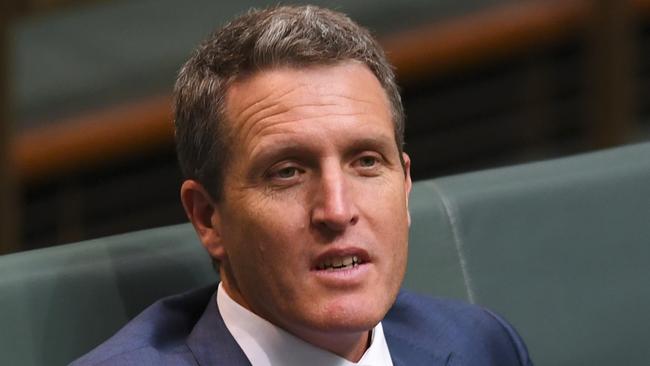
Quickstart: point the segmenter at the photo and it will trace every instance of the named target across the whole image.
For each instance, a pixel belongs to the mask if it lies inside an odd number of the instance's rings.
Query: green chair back
[[[404,286],[424,292],[463,299],[486,306],[502,314],[515,325],[526,341],[534,361],[539,365],[650,365],[650,142],[573,157],[484,171],[422,182],[415,186],[411,202],[412,220],[410,266]]]

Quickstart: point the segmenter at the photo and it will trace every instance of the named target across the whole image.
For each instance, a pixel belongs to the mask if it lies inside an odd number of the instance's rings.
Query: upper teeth
[[[357,256],[346,256],[342,257],[338,257],[326,259],[325,261],[318,265],[318,268],[322,270],[327,269],[332,269],[330,270],[337,269],[347,267],[351,267],[358,266],[360,262]]]

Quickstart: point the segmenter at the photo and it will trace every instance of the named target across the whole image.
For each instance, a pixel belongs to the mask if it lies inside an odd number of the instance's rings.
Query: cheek
[[[257,200],[259,201],[239,206],[243,208],[235,214],[231,214],[230,219],[226,225],[236,231],[230,233],[229,237],[224,237],[224,245],[243,262],[250,261],[265,263],[269,266],[275,265],[279,257],[284,257],[297,247],[300,235],[304,228],[304,210],[301,206],[297,206],[292,202],[277,202],[269,200]]]
[[[390,185],[386,185],[376,191],[368,198],[364,212],[376,242],[380,244],[379,247],[387,257],[391,258],[390,264],[390,270],[397,276],[398,272],[402,272],[405,268],[408,248],[408,232],[409,228],[407,203],[403,185],[399,184],[394,184]]]
[[[405,191],[403,184],[390,184],[386,183],[370,187],[359,187],[356,192],[358,196],[364,197],[362,203],[364,212],[373,226],[374,225],[376,230],[389,233],[390,236],[394,236],[408,229],[408,215]]]

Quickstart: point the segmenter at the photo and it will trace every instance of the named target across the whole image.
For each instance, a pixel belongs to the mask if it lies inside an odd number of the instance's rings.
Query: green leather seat
[[[487,306],[504,315],[519,331],[526,341],[534,361],[539,365],[650,365],[650,142],[573,157],[436,179],[417,184],[412,195],[411,210],[413,219],[409,269],[404,285],[419,291],[460,298]]]
[[[409,266],[404,286],[421,292],[463,299],[485,305],[506,316],[525,338],[537,365],[650,365],[650,285],[650,142],[586,155],[419,182],[415,185],[410,204],[412,219]],[[216,275],[206,254],[198,242],[191,227],[187,224],[161,228],[0,257],[0,365],[54,365],[65,364],[98,344],[157,298],[215,281]]]
[[[197,240],[192,227],[188,224],[184,224],[26,252],[17,253],[0,257],[0,365],[64,365],[93,348],[107,338],[156,299],[215,281],[216,274],[206,253]]]

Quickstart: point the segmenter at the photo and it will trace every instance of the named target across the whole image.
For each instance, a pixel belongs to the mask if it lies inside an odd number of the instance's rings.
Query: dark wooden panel
[[[11,46],[9,42],[10,23],[13,12],[14,1],[3,1],[0,5],[0,254],[16,251],[19,247],[17,234],[19,221],[17,217],[17,195],[12,166],[13,162],[11,158],[13,152],[11,145],[13,130],[10,108],[10,96],[8,76],[9,72],[9,56]]]

